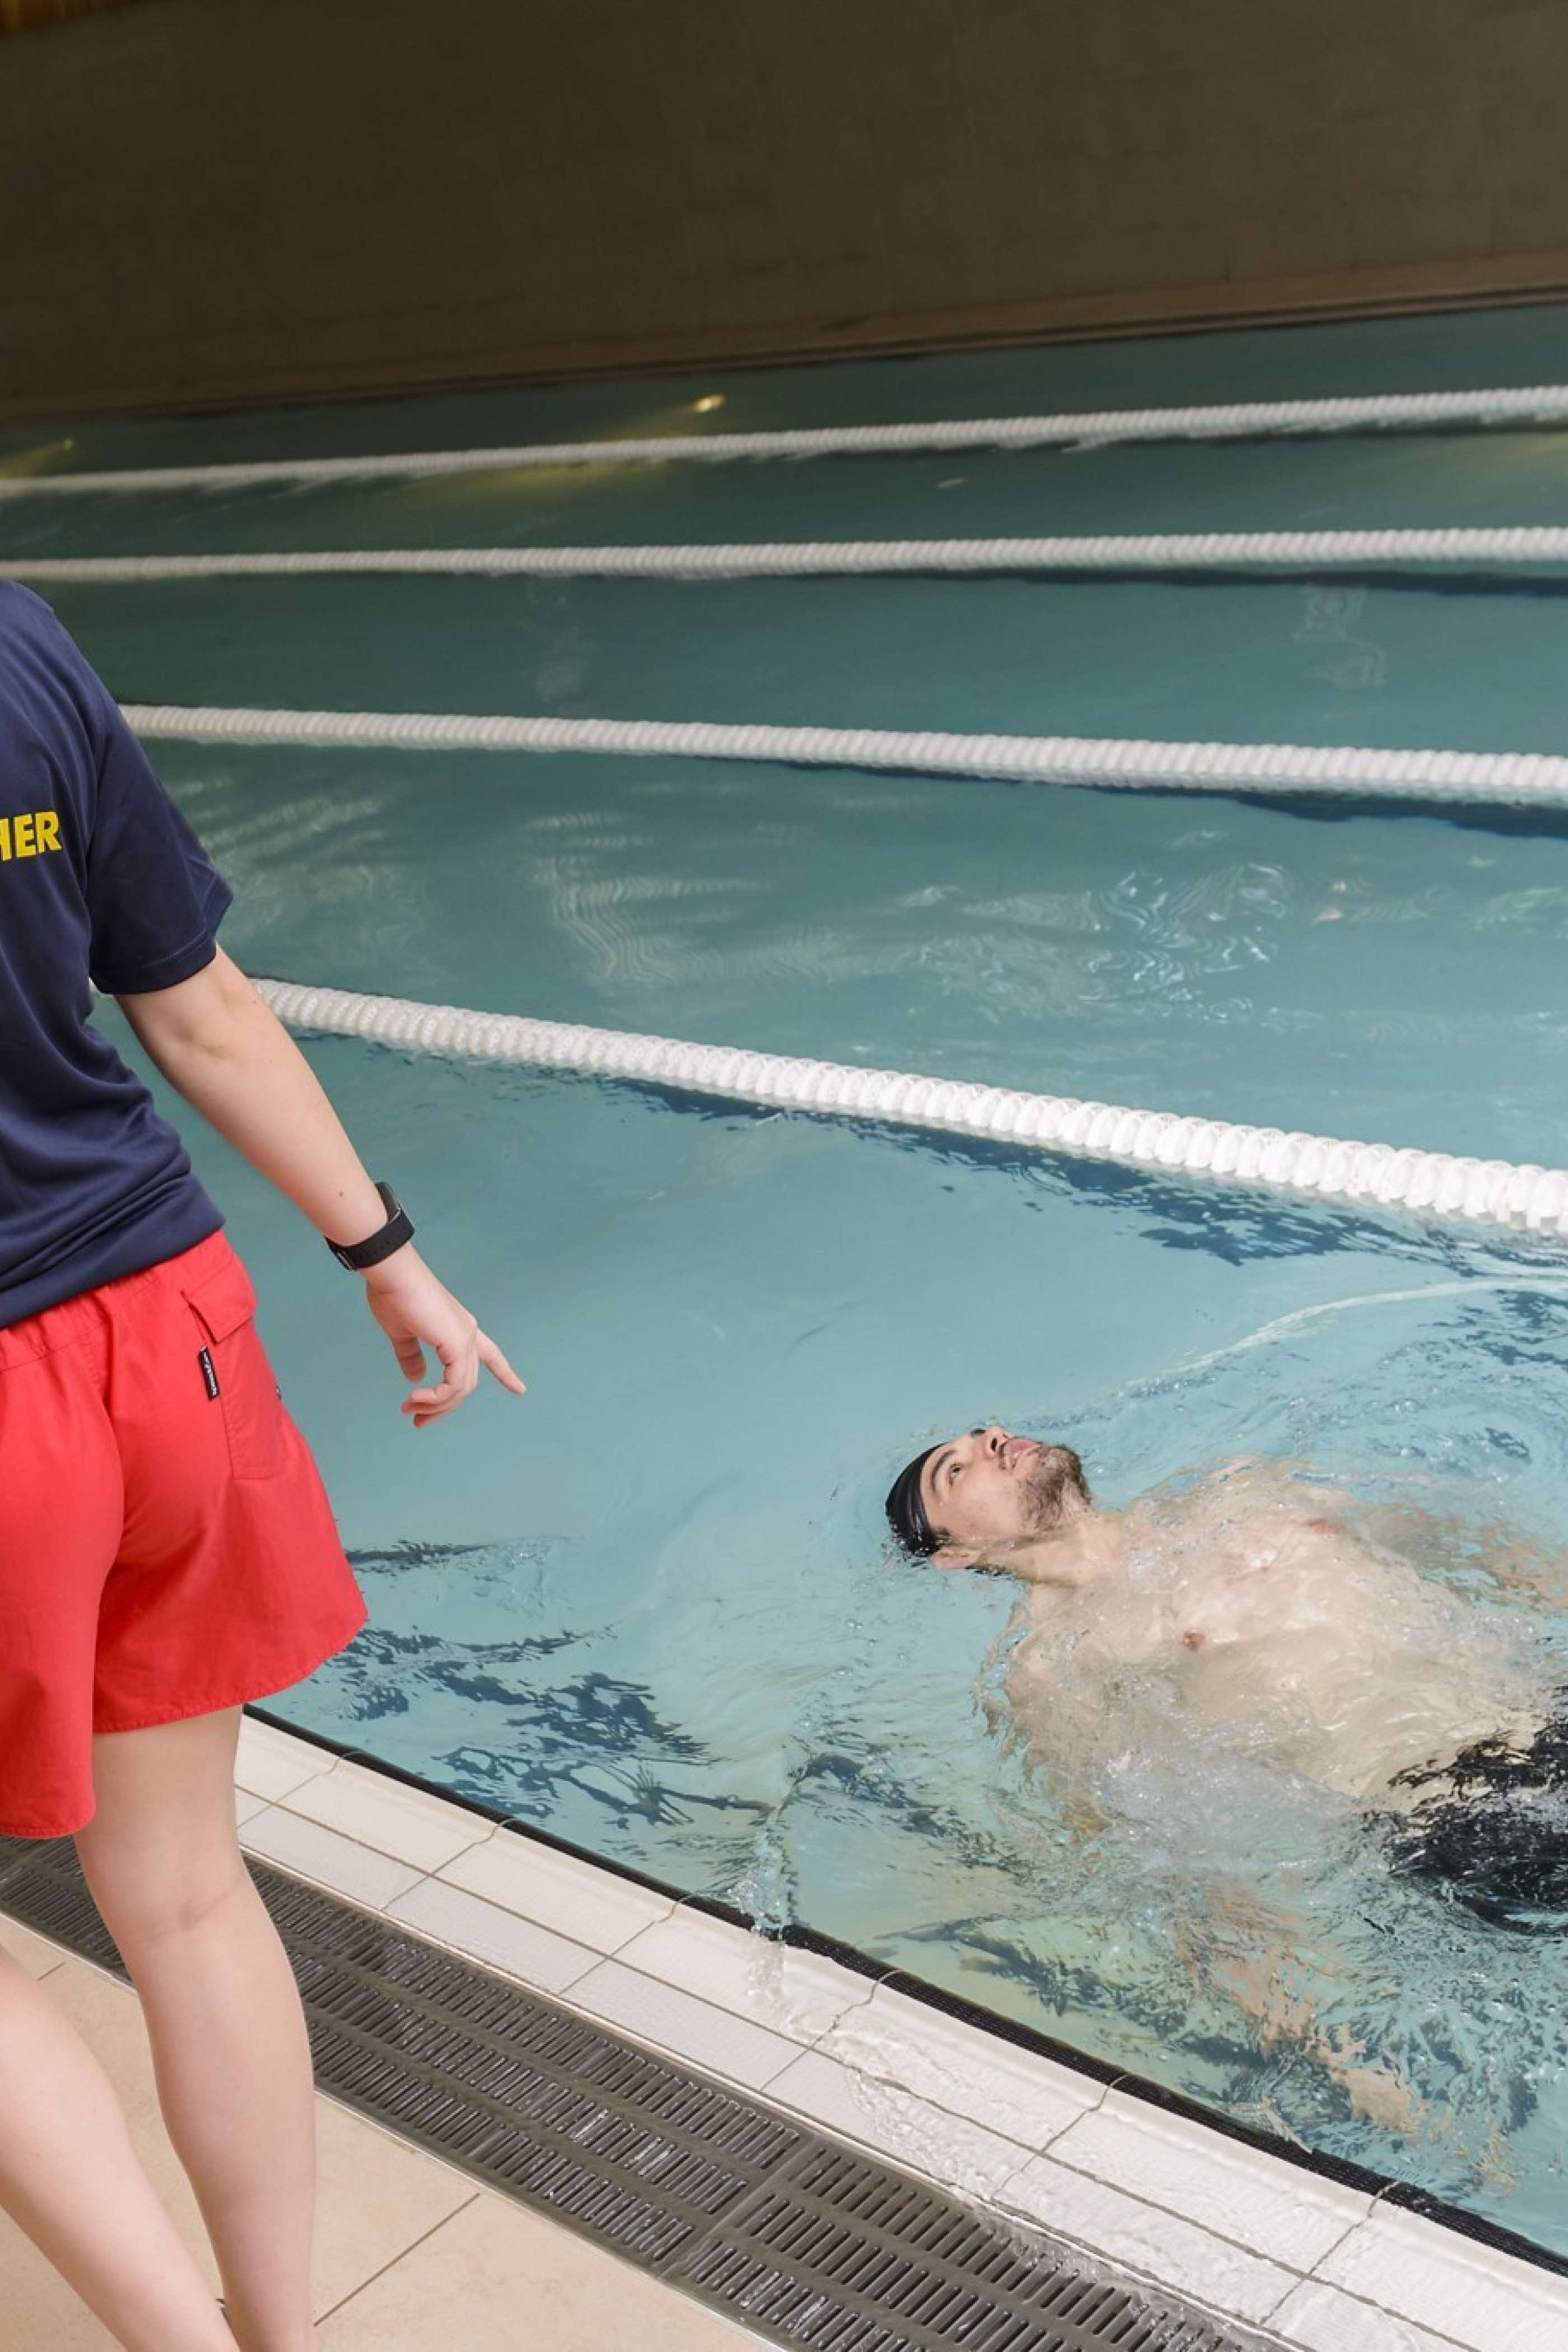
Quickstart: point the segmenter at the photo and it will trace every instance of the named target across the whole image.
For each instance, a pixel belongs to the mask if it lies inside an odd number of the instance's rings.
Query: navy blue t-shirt
[[[209,964],[231,894],[156,779],[110,697],[45,604],[15,583],[0,583],[0,1328],[173,1255],[216,1232],[223,1220],[195,1178],[182,1144],[105,1037],[89,1024],[90,982],[106,994],[156,991],[191,977]]]

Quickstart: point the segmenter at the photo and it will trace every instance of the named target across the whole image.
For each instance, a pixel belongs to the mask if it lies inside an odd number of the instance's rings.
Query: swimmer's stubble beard
[[[1020,1497],[1032,1522],[1030,1529],[1007,1543],[989,1545],[978,1565],[988,1573],[1008,1575],[1036,1586],[1071,1588],[1096,1581],[1122,1557],[1124,1539],[1121,1514],[1095,1506],[1078,1455],[1068,1447],[1049,1446],[1018,1475],[1023,1491]]]
[[[1072,1449],[1058,1445],[1045,1445],[1021,1475],[1030,1537],[1053,1532],[1068,1521],[1092,1509],[1092,1496],[1083,1473],[1081,1460]]]

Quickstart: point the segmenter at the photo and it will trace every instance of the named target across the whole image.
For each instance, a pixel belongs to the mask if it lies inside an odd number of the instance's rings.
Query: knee
[[[154,1951],[162,1945],[200,1934],[219,1924],[239,1906],[259,1900],[237,1853],[232,1858],[195,1870],[127,1868],[96,1856],[82,1856],[89,1891],[127,1965],[134,1970],[137,1956]]]

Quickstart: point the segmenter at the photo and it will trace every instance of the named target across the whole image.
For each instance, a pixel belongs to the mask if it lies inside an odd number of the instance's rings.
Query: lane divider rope
[[[0,575],[39,583],[132,583],[269,576],[446,575],[701,579],[951,572],[967,574],[1023,570],[1092,571],[1461,564],[1501,567],[1568,562],[1568,527],[1499,526],[1454,528],[1226,532],[699,544],[404,549],[91,557],[0,557]]]
[[[1360,429],[1557,422],[1568,415],[1568,386],[1540,385],[1451,392],[1348,396],[962,420],[641,437],[493,447],[0,476],[0,496],[64,495],[439,476],[472,471],[850,455],[1331,433]]]
[[[760,1107],[983,1139],[1039,1153],[1089,1158],[1173,1175],[1221,1180],[1369,1207],[1407,1211],[1436,1219],[1499,1224],[1555,1234],[1568,1231],[1568,1171],[1344,1140],[895,1072],[261,979],[255,983],[279,1017],[293,1028],[450,1057],[512,1065],[668,1088]]]
[[[123,714],[136,733],[151,740],[326,748],[486,751],[681,757],[1103,787],[1370,796],[1552,807],[1568,806],[1568,757],[1555,754],[925,732],[751,724],[126,704]]]

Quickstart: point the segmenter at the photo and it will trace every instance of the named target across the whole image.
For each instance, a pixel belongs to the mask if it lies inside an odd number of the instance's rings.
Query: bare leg
[[[232,2343],[200,2274],[132,2153],[119,2105],[102,2070],[46,1993],[7,1953],[0,1957],[0,2201],[128,2352],[233,2352]]]
[[[289,1961],[242,1862],[234,1822],[233,1772],[239,1710],[94,1739],[95,1820],[76,1840],[92,1893],[129,1969],[147,2017],[163,2116],[201,2207],[223,2277],[229,2325],[245,2352],[308,2352],[316,2343],[310,2311],[310,2263],[314,2196],[313,2085],[305,2025]]]

